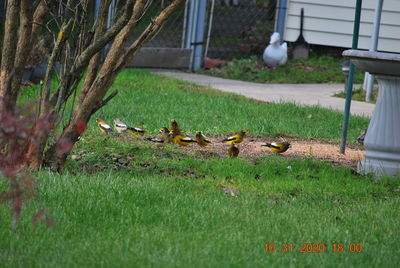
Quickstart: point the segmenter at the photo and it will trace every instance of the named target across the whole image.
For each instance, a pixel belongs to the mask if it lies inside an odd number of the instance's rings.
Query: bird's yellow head
[[[166,127],[162,127],[158,130],[162,133],[169,133],[169,129]]]

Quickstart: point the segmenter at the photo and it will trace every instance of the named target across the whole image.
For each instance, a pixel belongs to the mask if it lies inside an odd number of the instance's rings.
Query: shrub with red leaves
[[[10,204],[12,216],[12,226],[15,231],[21,214],[23,203],[32,199],[36,193],[36,182],[31,176],[25,168],[30,159],[27,151],[31,143],[35,143],[34,130],[35,127],[46,128],[52,128],[48,116],[41,117],[35,120],[36,116],[30,106],[25,106],[14,114],[8,113],[4,113],[0,118],[0,171],[4,178],[8,181],[9,187],[8,191],[0,192],[0,201],[6,202]],[[39,214],[33,215],[32,221],[35,222],[39,220],[51,227],[52,221],[45,216],[46,212]]]

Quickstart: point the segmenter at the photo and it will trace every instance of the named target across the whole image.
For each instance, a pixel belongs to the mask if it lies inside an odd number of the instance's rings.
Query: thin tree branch
[[[56,93],[56,94],[53,95],[54,97],[57,96],[57,101],[55,105],[53,104],[55,107],[54,109],[56,113],[58,113],[60,109],[62,101],[62,97],[63,98],[65,94],[66,88],[63,84],[66,82],[64,78],[65,78],[66,71],[67,67],[67,60],[69,56],[69,50],[65,48],[65,52],[62,58],[62,63],[60,73],[60,78],[61,84],[59,88]],[[51,100],[50,103],[52,102]]]
[[[125,7],[125,11],[123,16],[118,20],[116,24],[115,24],[104,33],[104,35],[87,47],[78,58],[75,65],[71,68],[71,73],[80,72],[86,67],[93,55],[100,51],[105,45],[107,43],[115,37],[126,24],[129,20],[132,14],[132,7],[135,0],[127,0]]]
[[[81,92],[81,96],[84,97],[92,84],[96,76],[97,72],[99,68],[99,64],[101,60],[101,52],[97,52],[92,58],[89,63],[89,65],[87,69],[87,73],[85,79],[83,88]],[[109,6],[111,2],[111,0],[106,0],[102,2],[99,13],[98,18],[94,24],[96,25],[96,30],[94,36],[94,41],[98,40],[101,35],[103,35],[106,30],[107,22],[107,18]]]
[[[151,21],[151,22],[138,38],[135,41],[125,52],[123,56],[119,58],[119,60],[115,67],[113,71],[115,73],[119,73],[126,65],[128,63],[134,58],[140,49],[144,44],[152,39],[158,32],[161,28],[164,23],[168,18],[178,7],[184,0],[175,0],[170,3],[167,7],[160,12],[156,18]]]
[[[127,40],[132,33],[140,19],[143,15],[146,9],[147,4],[152,0],[137,0],[134,7],[133,14],[131,18],[127,24],[116,37],[113,42],[111,47],[108,52],[108,53],[101,70],[100,73],[104,74],[103,70],[109,70],[110,66],[114,66],[120,57],[123,53],[125,48],[124,47]]]
[[[46,23],[48,24],[52,21],[54,21],[56,23],[59,30],[61,29],[61,27],[60,22],[56,19],[61,17],[60,12],[61,7],[60,2],[58,6],[59,8],[58,14],[55,14],[52,9],[53,5],[52,6],[53,2],[52,0],[42,0],[44,1],[50,15],[51,15],[52,19],[48,22]]]
[[[72,25],[73,21],[71,18],[67,23],[62,26],[59,36],[54,47],[48,63],[44,81],[44,93],[42,101],[42,105],[44,108],[46,104],[47,105],[49,101],[51,84],[51,79],[53,74],[57,56],[60,52],[62,49],[62,47],[66,40],[66,36]]]
[[[100,103],[95,106],[92,112],[93,115],[96,111],[97,111],[103,107],[113,98],[118,94],[118,90],[116,90],[112,92],[107,98],[103,99]]]
[[[93,89],[98,90],[97,86],[94,84],[101,84],[106,90],[110,85],[107,84],[112,82],[115,78],[115,75],[112,71],[115,65],[118,61],[121,56],[124,52],[125,48],[124,47],[126,42],[131,35],[137,24],[142,17],[148,4],[152,0],[137,0],[134,6],[133,14],[128,23],[115,38],[110,49],[109,50],[102,66],[95,80],[91,86]],[[84,98],[80,98],[80,105],[84,102]],[[106,91],[100,93],[104,96]]]

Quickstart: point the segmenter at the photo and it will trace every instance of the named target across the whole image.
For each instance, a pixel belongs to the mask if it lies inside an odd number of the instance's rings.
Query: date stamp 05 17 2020
[[[327,252],[342,253],[346,252],[355,253],[360,253],[363,251],[363,247],[361,243],[351,243],[347,244],[341,243],[334,243],[330,245],[323,243],[302,243],[298,244],[288,243],[283,243],[279,244],[273,243],[265,243],[264,246],[266,252],[271,253],[275,252],[290,253],[294,252],[305,253],[323,253]]]

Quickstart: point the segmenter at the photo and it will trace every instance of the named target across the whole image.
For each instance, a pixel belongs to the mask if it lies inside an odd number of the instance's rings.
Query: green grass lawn
[[[120,75],[113,87],[121,90],[119,95],[93,117],[99,116],[110,122],[117,117],[123,119],[126,123],[137,126],[143,123],[149,133],[158,133],[160,127],[169,124],[171,119],[176,119],[187,133],[194,133],[197,129],[207,134],[229,134],[244,129],[248,130],[250,135],[269,137],[279,135],[286,135],[304,138],[329,139],[338,142],[341,134],[342,114],[338,112],[316,106],[312,107],[300,107],[291,103],[278,104],[260,102],[236,95],[222,92],[184,82],[170,78],[155,76],[146,71],[130,70]],[[369,118],[355,116],[350,118],[349,141],[354,142],[359,133],[368,126]],[[96,129],[96,124],[93,119],[89,126],[91,130]]]
[[[262,83],[319,83],[343,83],[344,85],[345,77],[341,71],[341,67],[340,63],[345,59],[337,59],[330,56],[312,56],[307,59],[288,60],[286,64],[275,69],[268,69],[261,59],[258,59],[254,56],[247,59],[235,59],[231,61],[226,65],[220,68],[214,68],[210,70],[201,70],[198,72],[227,78]],[[363,79],[363,72],[356,70],[355,83],[362,83]]]
[[[39,183],[39,193],[35,200],[24,207],[22,219],[16,232],[11,231],[11,217],[5,205],[0,211],[0,267],[70,267],[81,266],[130,267],[273,267],[288,266],[295,267],[316,266],[333,267],[340,264],[349,267],[395,267],[400,261],[398,244],[399,231],[400,180],[383,179],[377,182],[369,176],[359,175],[347,168],[335,166],[309,158],[303,159],[267,155],[263,157],[230,159],[225,157],[209,156],[170,145],[160,148],[136,138],[112,136],[107,138],[100,134],[94,122],[96,115],[111,121],[118,116],[133,125],[144,123],[149,133],[155,134],[160,126],[167,125],[170,119],[175,118],[187,134],[199,129],[209,134],[227,134],[242,129],[249,129],[251,136],[270,137],[281,133],[302,138],[314,138],[337,141],[340,131],[341,115],[337,112],[319,108],[304,108],[291,104],[268,104],[203,88],[168,78],[161,78],[139,70],[126,70],[120,75],[113,88],[120,88],[120,94],[94,116],[86,133],[77,144],[73,153],[79,156],[77,160],[68,160],[65,173],[59,175],[43,170],[34,175]],[[30,216],[41,208],[47,208],[55,224],[51,228],[31,223]],[[349,136],[354,137],[369,123],[365,117],[352,117]],[[300,253],[301,243],[325,243],[326,251],[319,253]],[[362,253],[349,252],[351,243],[362,243]],[[277,252],[265,252],[264,243],[275,243],[278,247]],[[293,244],[294,252],[281,253],[282,243]],[[332,252],[334,243],[344,243],[346,252]],[[237,191],[233,196],[222,192],[227,187]],[[7,183],[2,179],[0,189],[6,189]]]

